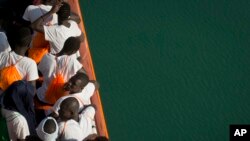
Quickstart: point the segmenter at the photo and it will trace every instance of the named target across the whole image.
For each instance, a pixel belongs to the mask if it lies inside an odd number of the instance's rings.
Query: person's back
[[[78,122],[79,119],[78,114],[79,105],[78,100],[72,97],[66,98],[68,99],[63,100],[60,106],[59,117],[60,122],[58,123],[59,129],[58,139],[63,141],[70,140],[83,140],[84,138],[83,133],[82,135],[82,130]]]
[[[16,79],[12,77],[15,76],[19,78],[17,80],[25,80],[30,81],[35,87],[35,80],[38,79],[38,72],[36,63],[31,59],[27,57],[25,57],[25,54],[29,46],[32,37],[30,29],[25,27],[23,27],[19,30],[18,30],[15,36],[15,46],[13,47],[13,51],[0,53],[0,65],[1,75],[0,79],[1,87],[4,90],[7,86],[2,87],[2,84],[7,85],[5,81],[9,81],[11,80],[6,80],[9,76],[10,78],[11,79]],[[12,71],[6,71],[7,67],[11,68]],[[5,70],[6,74],[3,73],[3,70]],[[15,81],[17,81],[16,80],[12,80]]]
[[[43,84],[39,89],[38,87],[37,93],[39,100],[44,101],[42,102],[48,103],[48,102],[45,97],[46,94],[51,82],[55,77],[58,74],[62,75],[64,82],[66,82],[74,75],[80,70],[82,69],[82,65],[76,58],[74,54],[79,48],[80,46],[80,42],[77,38],[73,37],[68,38],[66,41],[62,51],[56,56],[49,54],[45,55],[42,60],[39,64],[38,67],[39,71],[43,74],[44,80]]]
[[[35,119],[33,103],[33,96],[35,92],[35,88],[29,83],[26,81],[16,81],[3,93],[2,112],[3,115],[6,119],[8,128],[9,136],[11,140],[23,139],[27,136],[35,133],[35,123],[36,125]]]

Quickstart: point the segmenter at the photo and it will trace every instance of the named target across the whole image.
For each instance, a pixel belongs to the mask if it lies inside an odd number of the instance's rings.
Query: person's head
[[[65,83],[64,88],[65,91],[69,91],[70,94],[81,92],[83,88],[87,85],[89,81],[89,77],[84,73],[79,72],[77,73],[69,79],[69,81]]]
[[[32,39],[32,33],[30,28],[26,27],[22,27],[15,33],[14,38],[14,50],[26,50],[28,49]]]
[[[60,8],[57,13],[58,17],[58,23],[60,24],[64,21],[69,19],[71,11],[70,9],[70,5],[68,3],[64,2],[62,2],[62,6]]]
[[[76,120],[76,122],[78,118],[79,104],[79,103],[77,99],[73,97],[69,97],[65,99],[61,102],[59,112],[58,110],[59,116],[59,117],[62,121],[66,121],[72,119]]]
[[[58,56],[65,55],[70,55],[74,54],[79,50],[81,41],[80,41],[78,37],[69,37],[65,42],[63,47],[62,49],[58,54]]]
[[[58,136],[58,126],[56,120],[52,117],[46,117],[46,118],[42,120],[36,129],[37,134],[40,139],[44,141],[55,141]]]

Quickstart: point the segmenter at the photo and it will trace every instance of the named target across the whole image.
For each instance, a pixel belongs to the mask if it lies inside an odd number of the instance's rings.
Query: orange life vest
[[[63,75],[56,69],[58,69],[57,66],[55,70],[56,74],[55,77],[52,79],[49,85],[45,95],[45,100],[50,104],[54,104],[60,97],[65,96],[68,94],[63,90],[65,89],[63,89],[65,81]],[[63,69],[65,69],[67,66],[68,59],[66,59],[66,64],[65,64]],[[56,59],[57,61],[57,58]]]
[[[13,82],[23,79],[22,78],[15,66],[23,57],[17,61],[16,64],[9,63],[12,65],[3,68],[3,69],[0,70],[0,87],[2,90],[6,90]],[[9,58],[10,59],[11,59],[10,56],[11,57],[9,53]],[[9,60],[9,61],[11,62],[11,60]]]
[[[49,52],[49,50],[50,46],[48,41],[46,41],[43,33],[37,32],[35,37],[34,37],[32,42],[32,46],[29,50],[28,52],[28,56],[33,59],[36,63],[39,63],[45,54]]]

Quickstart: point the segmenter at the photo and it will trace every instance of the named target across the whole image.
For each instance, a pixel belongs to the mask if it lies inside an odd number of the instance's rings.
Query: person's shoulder
[[[32,59],[28,57],[24,56],[23,58],[23,62],[24,61],[31,64],[36,64],[36,62]]]
[[[48,54],[45,54],[43,58],[50,59],[54,59],[55,57],[56,56],[50,53],[46,53]]]
[[[21,61],[29,66],[37,66],[36,62],[32,59],[28,57],[24,56]]]

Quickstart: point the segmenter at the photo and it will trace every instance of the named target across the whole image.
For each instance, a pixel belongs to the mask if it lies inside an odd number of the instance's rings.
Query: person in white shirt
[[[92,123],[94,119],[95,113],[95,108],[91,106],[89,106],[86,108],[84,110],[81,114],[78,114],[79,104],[79,103],[76,98],[72,97],[69,97],[62,101],[61,105],[60,103],[59,116],[59,124],[58,122],[59,130],[59,139],[62,140],[82,140],[91,134],[93,134],[93,125]]]
[[[68,96],[64,96],[57,100],[57,101],[53,106],[51,109],[46,112],[47,115],[51,114],[54,117],[58,117],[58,110],[60,109],[60,105],[63,100],[69,97],[74,97],[78,100],[79,104],[79,112],[83,110],[84,106],[87,105],[91,104],[90,99],[93,95],[95,90],[99,89],[99,84],[98,82],[93,80],[89,80],[88,76],[84,73],[79,72],[72,77],[70,79],[66,84],[65,82],[64,90],[69,91],[69,95]]]
[[[13,51],[8,52],[4,52],[0,53],[0,70],[1,70],[12,65],[15,65],[15,67],[21,77],[21,80],[25,80],[30,82],[35,88],[36,84],[35,80],[39,79],[38,78],[38,71],[36,63],[31,59],[27,57],[25,57],[25,54],[29,47],[32,37],[30,29],[26,27],[21,27],[23,28],[19,29],[15,35],[15,45],[13,49]],[[2,81],[2,79],[0,79],[0,84]],[[5,77],[9,77],[7,76],[2,76]]]
[[[60,52],[63,47],[65,41],[70,37],[78,37],[82,43],[83,39],[84,41],[84,36],[82,32],[75,21],[71,20],[70,19],[70,7],[68,3],[62,2],[63,3],[57,2],[48,13],[45,14],[32,23],[31,26],[36,31],[44,33],[45,37],[45,41],[46,40],[50,42],[50,51],[52,54],[56,54]],[[43,26],[42,23],[45,19],[49,18],[53,13],[57,13],[58,17],[58,25],[47,26]]]
[[[50,54],[45,55],[40,63],[39,62],[38,68],[39,70],[42,74],[44,79],[43,83],[41,87],[37,89],[37,95],[40,101],[45,102],[43,103],[48,103],[46,99],[45,100],[45,95],[52,79],[56,76],[57,73],[59,73],[63,76],[64,80],[64,82],[66,82],[74,75],[78,72],[80,72],[84,71],[82,64],[78,61],[74,55],[77,50],[78,50],[80,46],[80,42],[78,38],[74,37],[69,37],[66,41],[64,46],[60,53],[59,52],[56,56],[49,53]]]
[[[44,55],[49,52],[49,42],[44,40],[44,34],[39,32],[34,32],[33,37],[32,43],[31,47],[28,52],[28,56],[33,59],[36,63],[39,63]],[[24,23],[28,25],[33,22],[46,13],[48,13],[51,9],[54,2],[54,0],[41,0],[41,4],[37,5],[29,5],[26,9],[23,15],[23,20],[25,21]],[[55,14],[53,14],[42,22],[41,24],[44,25],[48,25],[46,26],[57,24],[57,14],[53,13]]]

